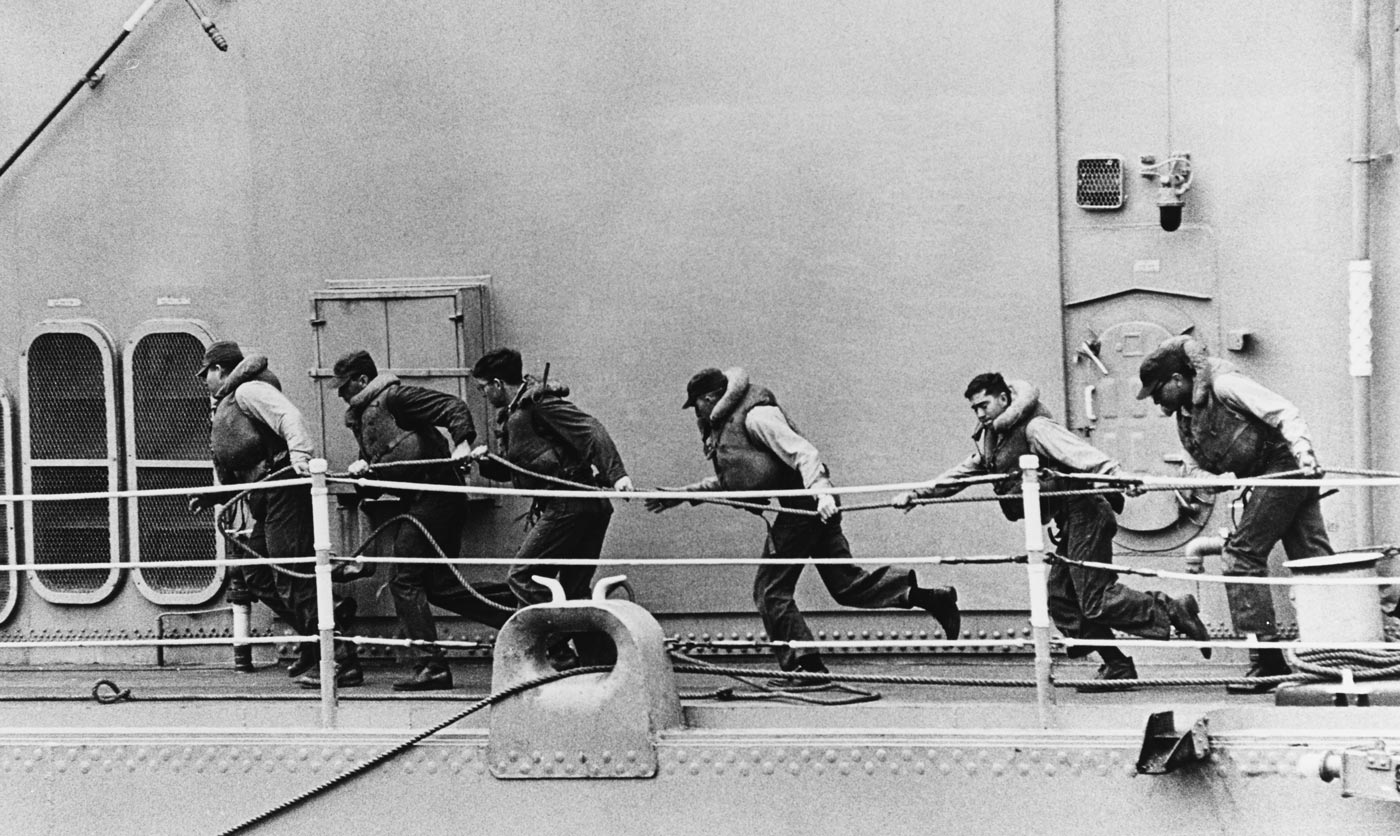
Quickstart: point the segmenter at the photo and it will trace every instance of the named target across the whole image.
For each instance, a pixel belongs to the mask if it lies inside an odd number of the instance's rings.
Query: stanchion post
[[[1022,476],[1022,498],[1024,514],[1031,625],[1033,641],[1038,714],[1042,727],[1049,728],[1053,725],[1054,696],[1049,638],[1050,625],[1043,525],[1040,502],[1039,461],[1036,455],[1022,455],[1019,460]]]
[[[240,672],[252,672],[254,668],[252,658],[252,646],[246,641],[250,634],[250,605],[245,603],[236,603],[231,605],[232,621],[234,669]]]
[[[328,728],[336,726],[337,703],[334,634],[335,626],[330,557],[329,495],[326,479],[328,465],[325,459],[311,459],[310,468],[312,481],[311,492],[312,515],[315,556],[315,579],[320,647],[320,679],[322,726]]]

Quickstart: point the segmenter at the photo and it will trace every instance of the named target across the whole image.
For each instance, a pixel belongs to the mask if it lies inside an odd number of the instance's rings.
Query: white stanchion
[[[1036,455],[1022,455],[1019,460],[1022,476],[1022,499],[1025,527],[1025,545],[1028,557],[1027,570],[1030,605],[1030,619],[1034,652],[1038,715],[1043,729],[1054,725],[1053,708],[1055,700],[1052,678],[1050,642],[1050,618],[1049,614],[1043,525],[1040,508],[1039,461]]]
[[[313,545],[316,556],[315,579],[320,647],[320,683],[322,726],[332,729],[336,724],[337,705],[334,634],[335,624],[330,554],[331,544],[330,529],[329,496],[326,479],[327,461],[319,458],[310,462],[312,482],[311,497],[313,532]]]

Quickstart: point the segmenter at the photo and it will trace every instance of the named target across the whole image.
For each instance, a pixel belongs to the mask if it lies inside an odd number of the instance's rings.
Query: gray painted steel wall
[[[0,183],[0,292],[12,301],[0,326],[0,372],[14,380],[21,333],[55,312],[99,319],[120,339],[147,318],[186,314],[270,354],[295,401],[311,402],[309,296],[329,279],[491,274],[497,343],[519,346],[536,369],[546,362],[613,431],[639,485],[673,484],[705,473],[691,419],[678,409],[685,379],[700,366],[742,364],[780,396],[845,485],[922,479],[965,455],[972,423],[960,394],[970,375],[992,368],[1040,382],[1056,411],[1064,410],[1069,343],[1082,323],[1060,309],[1063,291],[1086,277],[1061,273],[1088,231],[1129,230],[1110,254],[1139,259],[1143,248],[1187,246],[1160,240],[1149,190],[1130,165],[1127,210],[1092,217],[1073,207],[1073,159],[1084,153],[1192,153],[1198,169],[1185,214],[1218,274],[1213,328],[1253,330],[1256,348],[1238,359],[1251,373],[1295,398],[1310,421],[1325,463],[1345,463],[1350,452],[1344,279],[1349,240],[1347,3],[1047,2],[606,3],[284,2],[236,0],[206,4],[233,47],[217,53],[180,3],[161,3],[110,63],[105,83],[76,102]],[[10,4],[0,10],[0,148],[12,149],[116,33],[131,0]],[[1021,537],[989,507],[851,516],[847,532],[863,556],[1010,553]],[[763,534],[757,520],[718,509],[679,510],[658,519],[622,507],[607,552],[618,555],[754,555]],[[645,604],[665,612],[701,608],[749,614],[749,569],[631,571]],[[1393,412],[1386,257],[1394,250],[1387,167],[1378,165],[1377,415]],[[1021,579],[949,570],[974,610],[1024,607]],[[479,548],[508,548],[520,536],[509,505],[473,533]],[[112,614],[114,628],[148,612],[127,587]],[[1378,420],[1377,459],[1384,466],[1395,446]],[[827,597],[810,577],[802,597],[817,609]],[[81,298],[77,311],[47,308],[53,297]],[[1378,148],[1394,140],[1393,121],[1376,129]],[[1328,507],[1345,543],[1346,507]],[[190,298],[189,307],[156,306],[168,296]],[[1378,536],[1394,535],[1382,510]]]

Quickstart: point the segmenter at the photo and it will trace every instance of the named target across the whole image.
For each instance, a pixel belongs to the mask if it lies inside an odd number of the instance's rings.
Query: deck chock
[[[527,690],[496,705],[491,710],[488,753],[491,772],[496,778],[647,778],[657,774],[656,736],[660,731],[682,726],[682,711],[673,668],[667,654],[663,630],[648,610],[627,600],[607,600],[607,591],[618,579],[604,579],[595,586],[593,600],[563,600],[559,590],[551,603],[530,606],[517,611],[500,630],[494,649],[493,692],[554,672],[549,660],[551,647],[557,648],[563,637],[595,634],[590,647],[606,635],[617,652],[612,671],[572,677]],[[581,664],[593,663],[585,652]]]
[[[1204,760],[1209,756],[1211,748],[1207,730],[1208,720],[1202,716],[1185,734],[1176,729],[1173,711],[1167,711],[1150,714],[1141,750],[1136,765],[1139,774],[1168,774],[1185,765]]]
[[[1356,797],[1395,802],[1400,802],[1400,752],[1392,751],[1385,740],[1378,740],[1369,747],[1353,747],[1340,752],[1330,751],[1317,760],[1317,772],[1323,781],[1330,782],[1338,778],[1342,778],[1341,793],[1343,797]]]

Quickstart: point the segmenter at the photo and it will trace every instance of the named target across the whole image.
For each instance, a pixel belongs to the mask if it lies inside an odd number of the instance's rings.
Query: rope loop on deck
[[[100,704],[108,705],[126,701],[132,701],[134,698],[130,689],[122,689],[111,679],[100,679],[94,685],[91,691],[92,698]],[[107,693],[102,692],[105,688]]]

